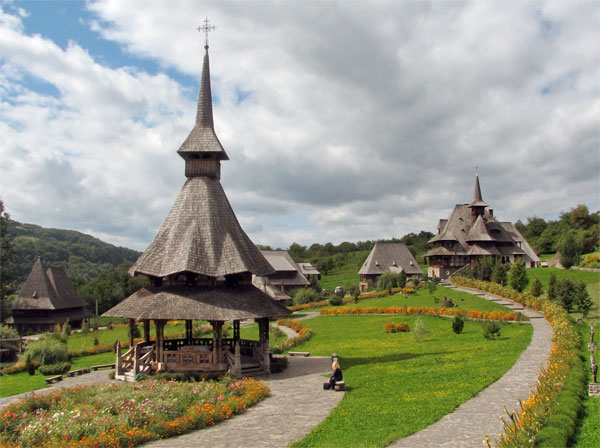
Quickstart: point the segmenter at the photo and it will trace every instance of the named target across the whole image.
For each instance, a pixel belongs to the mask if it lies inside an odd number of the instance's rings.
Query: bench
[[[108,364],[96,365],[91,367],[91,370],[96,371],[100,369],[107,368],[115,368],[115,364],[113,362],[112,364]]]
[[[80,375],[86,373],[90,373],[90,369],[88,368],[81,368],[83,369],[78,369],[67,372],[66,374],[68,377],[72,377],[76,375]]]
[[[59,381],[62,381],[63,378],[62,375],[57,375],[57,376],[46,378],[45,381],[48,384],[52,384]]]
[[[345,383],[344,381],[336,381],[335,386],[335,391],[345,391],[346,388]]]
[[[306,357],[310,356],[310,352],[288,352],[288,355],[291,356],[302,356]]]

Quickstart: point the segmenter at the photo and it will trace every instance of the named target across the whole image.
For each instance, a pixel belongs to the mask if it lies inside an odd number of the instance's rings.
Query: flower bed
[[[581,342],[580,334],[568,318],[568,313],[560,306],[552,302],[534,297],[527,293],[519,293],[496,284],[471,279],[464,277],[457,277],[452,279],[453,284],[478,289],[508,298],[531,308],[542,311],[553,328],[553,343],[548,366],[540,372],[536,389],[526,401],[522,402],[520,411],[511,413],[504,421],[504,432],[496,442],[497,447],[505,448],[535,446],[554,446],[558,440],[566,440],[575,428],[577,416],[581,408],[581,401],[565,396],[582,375],[577,372],[581,363],[578,353]],[[571,415],[563,418],[563,408],[568,409]],[[563,405],[565,400],[569,402],[568,406]],[[566,446],[563,442],[558,446]],[[540,439],[538,444],[538,434]]]
[[[262,382],[251,379],[236,380],[226,376],[222,381],[216,382],[205,381],[188,383],[178,383],[174,381],[149,380],[138,383],[126,383],[83,386],[36,395],[9,406],[0,412],[0,445],[4,447],[75,446],[95,447],[132,446],[152,440],[169,437],[215,424],[238,413],[268,396],[269,390]]]
[[[406,323],[402,322],[398,323],[394,322],[389,322],[384,325],[384,331],[388,333],[408,332],[409,330],[409,325]]]
[[[285,326],[290,328],[296,332],[298,336],[289,339],[271,348],[271,353],[278,354],[283,352],[310,339],[312,337],[312,333],[311,329],[301,322],[288,319],[280,319],[275,322],[279,325]]]
[[[442,308],[395,306],[385,308],[381,307],[370,307],[364,308],[348,307],[328,308],[321,310],[321,315],[342,314],[400,314],[405,315],[418,314],[436,316],[451,316],[460,315],[471,319],[490,320],[513,321],[520,321],[525,319],[523,315],[519,313],[509,313],[490,311],[467,310],[455,308]]]

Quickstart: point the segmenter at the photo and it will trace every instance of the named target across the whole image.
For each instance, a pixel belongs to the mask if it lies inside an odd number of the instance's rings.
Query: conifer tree
[[[524,290],[527,285],[529,281],[527,277],[526,268],[524,264],[521,260],[517,260],[513,265],[510,270],[510,283],[512,288],[520,292]]]
[[[535,277],[532,282],[531,287],[531,294],[535,297],[539,297],[543,292],[543,287],[541,282],[538,277]]]

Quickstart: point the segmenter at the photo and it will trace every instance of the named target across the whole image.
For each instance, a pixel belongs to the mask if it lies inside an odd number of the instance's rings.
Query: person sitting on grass
[[[330,388],[335,391],[335,386],[336,382],[344,380],[343,379],[342,371],[338,362],[334,361],[332,364],[332,368],[333,374],[329,380]]]

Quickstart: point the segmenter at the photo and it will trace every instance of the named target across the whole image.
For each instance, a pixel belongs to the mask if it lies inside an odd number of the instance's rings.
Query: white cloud
[[[177,71],[199,78],[204,41],[194,28],[207,16],[218,28],[211,36],[211,68],[216,130],[231,160],[222,164],[222,183],[243,226],[255,242],[285,248],[294,241],[303,243],[384,238],[435,228],[438,219],[446,217],[454,204],[471,201],[475,166],[479,165],[484,198],[504,220],[514,220],[536,215],[551,219],[579,203],[599,209],[599,33],[597,26],[600,10],[595,2],[328,2],[178,2],[176,7],[165,2],[105,0],[88,4],[96,16],[89,29],[116,43],[135,57],[153,59],[166,74],[147,74],[142,66],[110,68],[98,62],[74,40],[63,50],[46,37],[28,34],[17,12],[0,14],[0,92],[11,99],[0,102],[2,172],[2,196],[15,219],[88,231],[142,250],[155,234],[183,181],[183,163],[174,153],[193,125],[196,86],[181,85],[166,73]],[[30,90],[26,78],[37,77],[57,90],[54,96]]]

